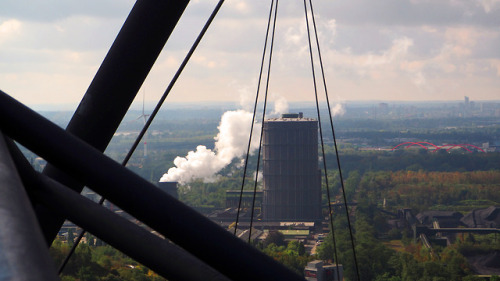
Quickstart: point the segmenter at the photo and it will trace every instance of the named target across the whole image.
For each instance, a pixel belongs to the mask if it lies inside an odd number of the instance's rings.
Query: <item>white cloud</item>
[[[19,20],[15,19],[10,19],[2,22],[0,22],[0,43],[2,43],[8,40],[12,39],[12,37],[17,36],[21,33],[22,25],[22,24]]]
[[[231,5],[232,8],[240,13],[247,14],[251,12],[251,8],[249,4],[248,6],[248,3],[242,0],[237,0],[235,1],[230,1],[232,2]]]
[[[341,116],[345,114],[345,108],[341,103],[337,103],[332,107],[331,108],[331,113],[332,117],[339,116]]]
[[[262,171],[259,171],[257,176],[257,182],[262,182],[263,178],[263,174]],[[253,179],[255,179],[256,177],[256,172],[254,172],[253,175]]]
[[[23,0],[2,0],[2,8],[0,11],[0,17],[14,17],[19,19],[37,22],[51,22],[77,15],[81,15],[93,17],[108,18],[120,18],[129,12],[135,1],[131,0],[89,0],[85,1],[71,0],[57,0],[45,1]]]
[[[218,65],[218,63],[213,60],[211,60],[204,56],[193,56],[192,59],[193,62],[202,67],[210,69],[216,68]]]
[[[422,0],[384,0],[368,2],[359,0],[346,1],[325,1],[315,3],[316,18],[327,79],[331,94],[346,96],[353,99],[370,99],[375,95],[381,99],[390,99],[396,96],[400,99],[434,99],[437,95],[424,92],[445,91],[451,97],[461,98],[464,92],[447,90],[443,85],[452,81],[463,82],[466,76],[471,86],[475,79],[480,88],[473,93],[491,99],[497,98],[498,80],[500,53],[500,0],[478,0],[472,1],[444,0],[440,1]],[[130,0],[110,1],[64,1],[56,0],[45,3],[29,0],[22,1],[4,0],[0,13],[0,85],[16,98],[29,103],[53,102],[59,99],[77,102],[88,86],[134,2]],[[238,0],[226,2],[178,82],[169,99],[180,101],[223,100],[237,101],[244,96],[243,104],[253,105],[254,97],[270,3],[265,1]],[[269,92],[280,92],[289,102],[309,99],[312,88],[309,55],[302,4],[289,2],[280,3],[273,64]],[[158,98],[161,94],[217,2],[218,1],[191,1],[146,82],[150,99]]]
[[[211,150],[201,145],[196,148],[196,151],[191,151],[184,157],[176,157],[174,161],[175,167],[169,169],[167,173],[163,175],[160,181],[163,182],[176,181],[182,183],[188,183],[197,179],[202,179],[206,182],[213,182],[217,177],[217,173],[232,162],[233,159],[242,157],[246,153],[252,120],[252,113],[241,110],[235,111],[228,111],[223,114],[219,127],[219,132],[215,139],[215,149]],[[251,146],[251,153],[259,147],[260,126],[255,124]]]
[[[393,41],[391,46],[386,50],[378,54],[371,53],[365,54],[354,54],[348,49],[337,52],[331,50],[329,54],[334,56],[331,60],[334,66],[338,66],[351,72],[366,78],[376,79],[389,73],[393,73],[400,70],[401,63],[407,60],[409,49],[413,44],[413,40],[407,37],[403,37]]]
[[[273,94],[274,102],[274,109],[272,113],[273,114],[278,115],[282,114],[289,113],[289,107],[287,99],[283,96],[279,94]]]
[[[491,12],[495,9],[498,9],[500,6],[500,0],[477,0],[478,2],[483,8],[486,13],[490,13]]]
[[[496,74],[499,78],[500,76],[500,60],[491,60],[490,63],[492,68],[496,70]]]
[[[241,107],[245,110],[250,112],[251,110],[253,113],[253,109],[255,104],[255,94],[257,93],[252,92],[248,86],[241,86],[237,89],[239,96],[239,103]]]

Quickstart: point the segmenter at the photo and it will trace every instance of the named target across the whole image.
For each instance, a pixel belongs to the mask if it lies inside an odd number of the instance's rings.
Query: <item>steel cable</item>
[[[261,131],[259,145],[259,149],[257,157],[257,166],[255,175],[254,188],[252,208],[250,221],[248,242],[250,243],[254,216],[254,209],[257,185],[258,181],[258,175],[260,164],[260,160],[262,144],[264,125],[267,103],[268,91],[270,78],[271,66],[274,43],[275,32],[277,15],[278,7],[278,0],[276,0],[276,4],[274,13],[273,28],[271,39],[269,59],[268,65],[266,85],[263,112],[261,126]]]
[[[358,281],[360,280],[360,276],[358,262],[357,260],[353,234],[349,214],[342,173],[334,128],[327,88],[319,42],[313,9],[312,0],[309,0],[311,10],[311,14],[315,35],[316,43],[321,70],[328,110],[335,149],[337,163],[343,196],[351,242],[351,243]],[[318,120],[320,117],[316,86],[316,82],[311,42],[309,24],[307,13],[307,9],[306,0],[304,0],[304,5],[306,17],[307,28],[310,53],[314,83],[318,115]],[[321,120],[320,123],[320,131],[322,146],[324,168],[325,170],[325,178],[327,186],[328,202],[330,213],[330,219],[332,230],[332,237],[334,246],[335,248],[335,240],[333,232],[333,221],[331,209],[331,203],[328,184],[328,178],[326,175],[326,162],[321,125]],[[337,253],[335,249],[335,255],[337,259]],[[337,279],[339,278],[337,269]],[[337,268],[338,268],[338,262],[336,261]]]
[[[256,112],[260,90],[260,88],[266,53],[269,34],[270,25],[271,21],[273,8],[274,4],[274,0],[272,0],[271,3],[267,27],[266,34],[261,62],[260,71],[257,85],[256,98],[255,98],[253,114],[252,119],[252,123],[250,129],[250,133],[246,155],[243,175],[238,206],[236,220],[234,228],[234,235],[236,235],[238,227],[240,212],[242,203],[242,199],[245,182],[250,151],[252,135],[253,135],[253,129],[255,121]]]
[[[312,73],[315,96],[316,107],[318,119],[321,144],[321,148],[323,160],[323,165],[325,177],[325,181],[327,194],[328,205],[329,211],[330,225],[332,233],[332,239],[335,257],[335,261],[337,268],[336,272],[338,281],[340,278],[338,267],[338,261],[337,250],[334,231],[333,219],[333,215],[331,205],[331,201],[327,170],[326,161],[326,157],[324,148],[324,144],[322,128],[322,124],[320,114],[318,95],[316,80],[315,70],[314,63],[311,40],[310,35],[310,31],[306,1],[304,0],[304,4],[305,18],[308,37],[309,51],[310,56]]]
[[[173,77],[153,111],[147,120],[141,131],[130,149],[121,164],[122,166],[126,165],[135,151],[145,134],[152,122],[156,116],[168,95],[196,49],[209,27],[215,17],[223,4],[224,0],[220,0],[207,21],[179,67],[177,71]],[[58,270],[58,274],[61,274],[72,255],[86,232],[85,230],[82,230],[78,236],[68,254],[63,261],[60,266]],[[102,205],[104,202],[106,198],[102,197],[97,204]]]

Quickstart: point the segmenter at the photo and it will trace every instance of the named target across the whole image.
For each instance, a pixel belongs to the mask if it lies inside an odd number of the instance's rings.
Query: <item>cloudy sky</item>
[[[465,95],[475,100],[500,100],[500,0],[316,0],[314,5],[330,98],[337,101],[366,100],[462,100]],[[132,0],[2,0],[0,4],[0,89],[30,106],[44,104],[77,104],[86,90],[134,3]],[[172,102],[252,100],[255,93],[270,1],[256,0],[227,0],[218,16],[167,100]],[[293,101],[310,101],[314,98],[302,0],[280,2],[273,64],[270,82],[271,99]],[[157,61],[143,87],[147,100],[154,101],[160,97],[217,1],[209,0],[192,0]]]

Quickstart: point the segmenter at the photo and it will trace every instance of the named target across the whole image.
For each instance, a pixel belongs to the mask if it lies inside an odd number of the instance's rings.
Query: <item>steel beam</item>
[[[102,206],[86,198],[53,180],[34,171],[11,140],[8,144],[20,176],[32,199],[42,203],[54,212],[60,214],[135,260],[151,269],[169,280],[177,280],[182,281],[186,280],[199,281],[211,280],[218,281],[229,281],[229,279],[202,262],[198,259],[169,241],[158,236],[114,213]]]
[[[44,245],[44,240],[33,210],[5,143],[3,134],[0,131],[0,280],[58,280],[54,265],[52,263],[47,249]]]
[[[297,280],[305,280],[300,277],[258,250],[235,237],[227,231],[205,217],[164,192],[79,139],[68,133],[4,93],[0,91],[0,128],[9,136],[78,180],[84,183],[122,209],[140,220],[231,279],[242,280]]]
[[[190,0],[137,0],[95,76],[68,126],[67,131],[83,140],[102,152],[104,151],[127,111],[187,5]],[[44,235],[49,245],[57,233],[65,218],[55,218],[42,207],[36,205],[36,210],[43,229]],[[50,165],[44,170],[45,174],[70,187],[77,192],[81,192],[83,185],[70,179]]]
[[[67,130],[100,151],[104,151],[157,58],[190,0],[137,0],[95,76],[73,117],[68,125]]]

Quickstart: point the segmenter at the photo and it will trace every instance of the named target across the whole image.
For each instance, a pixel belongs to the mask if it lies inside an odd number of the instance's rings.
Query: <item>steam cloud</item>
[[[176,181],[182,184],[190,182],[197,179],[202,179],[206,182],[213,182],[217,178],[216,174],[225,167],[230,164],[233,159],[242,157],[246,152],[248,144],[248,140],[252,118],[252,113],[242,110],[228,111],[223,114],[218,128],[219,132],[215,139],[215,147],[213,151],[204,146],[200,145],[196,148],[196,151],[191,151],[184,157],[176,157],[174,161],[175,167],[170,168],[161,178],[159,182],[167,182]],[[250,151],[251,153],[258,148],[258,144],[260,129],[260,124],[255,124]]]
[[[287,100],[282,96],[277,96],[274,102],[274,109],[273,114],[281,114],[288,113],[289,111],[289,106]]]
[[[343,105],[339,103],[337,103],[333,108],[332,106],[331,111],[332,117],[339,116],[341,116],[345,114],[345,109]]]

